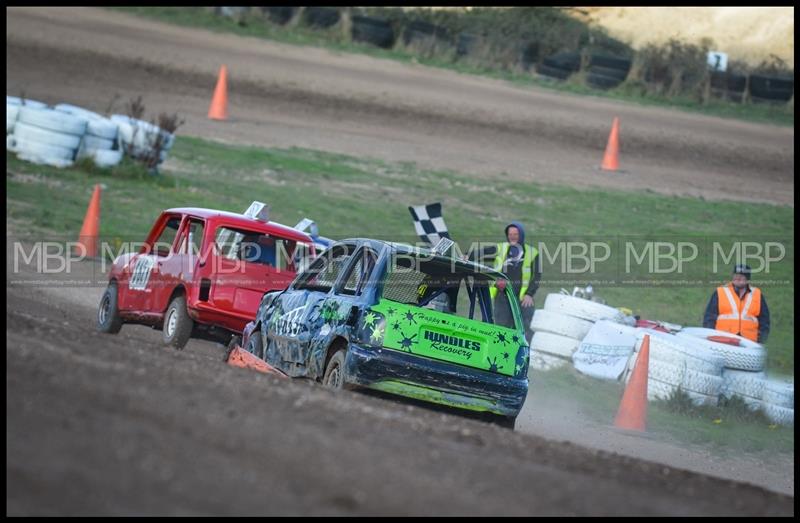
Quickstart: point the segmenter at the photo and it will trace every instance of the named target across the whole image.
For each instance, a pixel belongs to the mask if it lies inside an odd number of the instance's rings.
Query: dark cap
[[[737,264],[734,268],[733,274],[742,274],[749,280],[751,276],[751,268],[749,265],[743,264]]]

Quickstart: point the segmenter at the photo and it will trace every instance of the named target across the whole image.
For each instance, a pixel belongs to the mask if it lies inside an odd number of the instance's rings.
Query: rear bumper
[[[351,343],[345,362],[345,381],[352,384],[412,398],[468,410],[488,412],[505,416],[517,416],[522,408],[528,391],[528,378],[520,379],[429,359],[402,352],[386,349],[366,348]]]

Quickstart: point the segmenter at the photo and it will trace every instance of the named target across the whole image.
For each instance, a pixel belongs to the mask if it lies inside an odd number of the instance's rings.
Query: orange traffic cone
[[[226,120],[228,116],[227,107],[227,70],[225,65],[222,65],[219,72],[218,81],[216,85],[209,110],[208,115],[209,119],[222,120]]]
[[[77,244],[73,251],[78,256],[84,255],[88,257],[93,258],[97,256],[97,246],[99,230],[100,206],[101,188],[99,184],[95,186],[82,226]],[[79,252],[79,246],[83,246],[84,252]]]
[[[649,358],[649,335],[645,335],[631,378],[626,387],[614,423],[617,428],[644,432],[646,427],[647,407],[647,393]]]
[[[619,151],[619,118],[615,117],[613,121],[612,127],[607,144],[603,160],[600,168],[604,170],[616,171],[619,167],[619,161],[618,157]]]
[[[227,360],[227,363],[232,366],[243,368],[248,368],[259,372],[277,375],[281,377],[287,377],[284,373],[268,364],[263,360],[237,346],[236,345],[230,353]]]

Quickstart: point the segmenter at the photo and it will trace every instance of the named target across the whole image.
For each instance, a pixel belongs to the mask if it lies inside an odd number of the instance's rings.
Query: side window
[[[282,270],[292,267],[292,258],[295,248],[295,242],[263,233],[225,227],[218,227],[215,237],[215,245],[220,256],[228,259],[269,266]]]
[[[159,237],[155,242],[153,251],[159,256],[164,257],[168,256],[172,251],[172,246],[177,235],[181,221],[181,216],[176,216],[168,219],[166,224]]]
[[[182,254],[191,254],[196,257],[200,254],[200,250],[203,238],[204,228],[204,221],[192,218],[186,230],[187,232],[182,238],[180,245],[179,252]]]
[[[356,255],[358,258],[350,273],[344,286],[341,291],[341,294],[352,295],[360,295],[368,283],[374,267],[377,261],[377,255],[372,251],[368,249],[364,249]]]
[[[296,285],[296,288],[305,288],[327,292],[332,288],[339,275],[346,265],[352,253],[348,246],[341,246],[326,252],[317,258],[303,274]]]

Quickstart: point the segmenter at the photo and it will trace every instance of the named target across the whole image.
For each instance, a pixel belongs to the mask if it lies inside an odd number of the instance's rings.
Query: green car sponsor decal
[[[383,299],[363,316],[361,328],[371,344],[422,356],[516,377],[523,377],[528,365],[528,349],[523,332],[512,329],[433,310]]]

